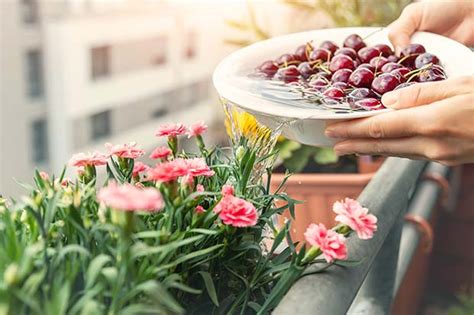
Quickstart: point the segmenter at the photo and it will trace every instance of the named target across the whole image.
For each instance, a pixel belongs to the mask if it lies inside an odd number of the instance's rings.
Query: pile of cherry
[[[294,53],[283,54],[275,60],[266,61],[257,68],[257,73],[266,79],[283,82],[285,86],[293,87],[307,96],[312,96],[306,98],[327,105],[336,104],[346,101],[352,109],[372,110],[385,108],[380,101],[382,94],[419,82],[438,81],[446,78],[445,72],[436,56],[427,52],[421,44],[411,44],[402,50],[399,56],[395,55],[393,51],[388,45],[380,44],[368,47],[359,35],[354,34],[347,37],[343,43],[343,47],[339,47],[333,41],[325,41],[320,44],[319,48],[315,48],[312,42],[299,46]]]

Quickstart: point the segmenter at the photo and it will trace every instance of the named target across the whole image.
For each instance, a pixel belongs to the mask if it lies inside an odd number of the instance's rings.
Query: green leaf
[[[314,156],[314,161],[319,164],[325,165],[328,164],[332,164],[338,162],[339,158],[336,154],[332,148],[319,148],[319,149]]]
[[[200,274],[204,281],[205,286],[208,294],[213,303],[217,306],[219,306],[219,302],[217,296],[216,290],[211,276],[209,272],[208,272],[201,271],[197,273]]]
[[[91,261],[87,270],[86,277],[86,289],[91,288],[95,282],[98,276],[101,272],[104,266],[111,261],[110,257],[104,254],[101,254],[97,256]]]

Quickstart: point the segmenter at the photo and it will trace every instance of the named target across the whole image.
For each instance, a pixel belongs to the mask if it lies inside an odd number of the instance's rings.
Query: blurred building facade
[[[218,15],[211,4],[188,2],[184,5],[165,1],[96,1],[57,1],[5,0],[0,4],[2,53],[1,58],[2,75],[0,113],[0,194],[16,195],[20,189],[12,179],[29,182],[34,168],[58,173],[74,152],[104,150],[103,142],[120,143],[136,141],[148,150],[160,143],[153,135],[158,125],[168,122],[190,123],[200,119],[210,124],[219,121],[222,115],[211,82],[212,70],[229,48],[222,44],[222,22],[225,11]],[[221,11],[233,9],[230,7],[220,6]]]

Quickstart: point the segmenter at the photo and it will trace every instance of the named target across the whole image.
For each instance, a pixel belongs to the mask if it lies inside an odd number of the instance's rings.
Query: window
[[[38,0],[22,0],[21,5],[21,7],[22,19],[24,23],[31,24],[37,23],[39,18],[38,11]]]
[[[26,60],[27,74],[27,83],[28,95],[32,98],[37,98],[42,96],[44,91],[43,82],[43,78],[42,55],[40,50],[34,49],[36,50],[31,50],[27,52]]]
[[[31,130],[32,152],[32,161],[35,163],[42,163],[47,161],[49,153],[47,133],[47,124],[46,120],[42,119],[33,122]]]
[[[192,59],[196,56],[197,36],[195,32],[193,31],[189,31],[186,36],[186,38],[184,56],[187,59]]]
[[[158,65],[165,64],[167,60],[167,38],[163,36],[160,36],[155,42],[155,51],[152,62],[154,65]]]
[[[92,140],[96,140],[110,135],[111,133],[111,126],[110,111],[106,111],[96,114],[91,117],[91,132]]]
[[[110,73],[110,66],[109,62],[110,48],[109,46],[103,46],[99,47],[95,47],[91,49],[91,75],[92,79],[96,79],[108,76]]]

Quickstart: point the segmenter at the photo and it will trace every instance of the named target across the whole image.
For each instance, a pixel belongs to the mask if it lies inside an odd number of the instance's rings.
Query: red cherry
[[[426,65],[431,63],[436,65],[439,64],[439,59],[435,55],[428,53],[424,53],[417,56],[414,63],[416,68],[418,69],[421,68]]]
[[[358,107],[368,110],[377,110],[385,108],[379,100],[375,98],[368,98],[360,100],[354,102],[355,106]]]
[[[357,53],[354,49],[346,47],[342,47],[344,48],[340,48],[333,54],[336,56],[341,54],[349,56],[351,59],[356,60],[357,58]]]
[[[425,82],[440,81],[446,79],[446,75],[442,67],[435,65],[425,70],[422,70],[418,75],[418,81],[421,82]]]
[[[263,73],[266,77],[270,78],[274,76],[274,74],[278,71],[279,67],[278,66],[275,62],[271,61],[264,61],[266,62],[262,63],[258,69],[259,72]]]
[[[398,69],[404,67],[400,64],[392,62],[388,62],[381,67],[381,71],[385,73],[388,73],[392,71],[393,70]]]
[[[375,95],[370,89],[366,88],[356,88],[347,96],[351,99],[358,100],[363,99],[369,97],[374,97]]]
[[[390,73],[394,75],[398,78],[400,82],[405,82],[407,78],[406,77],[406,76],[410,71],[411,70],[405,67],[400,67],[402,68],[395,69],[389,72]]]
[[[312,50],[312,47],[310,43],[303,45],[300,46],[296,49],[294,54],[296,58],[300,61],[307,61],[309,56],[309,54]]]
[[[357,52],[358,56],[362,63],[367,63],[371,61],[374,58],[380,55],[381,53],[379,50],[373,47],[363,47]]]
[[[299,62],[299,61],[295,55],[291,54],[284,54],[280,56],[276,61],[279,65],[288,65],[293,64]]]
[[[393,90],[400,83],[397,77],[392,74],[388,73],[382,73],[382,74],[375,78],[373,81],[371,86],[372,90],[381,95]]]
[[[347,83],[343,82],[336,82],[332,84],[332,87],[339,89],[344,91],[348,87]]]
[[[276,78],[283,81],[287,83],[292,82],[298,81],[298,78],[300,74],[297,67],[293,65],[291,66],[287,66],[289,67],[279,69],[277,73],[276,74]]]
[[[353,60],[349,57],[345,55],[338,55],[333,58],[330,63],[329,68],[330,72],[335,72],[340,69],[351,69],[351,70],[355,68]]]
[[[422,54],[426,51],[424,47],[425,46],[423,46],[419,44],[410,44],[400,52],[400,59],[402,60],[402,64],[408,67],[412,67],[414,66],[414,62],[418,55]]]
[[[298,70],[303,78],[308,78],[313,74],[315,73],[315,70],[314,70],[309,62],[303,62],[298,65]]]
[[[382,54],[382,56],[387,57],[388,57],[393,54],[393,51],[388,45],[384,44],[378,44],[373,47],[377,48]]]
[[[370,87],[372,82],[374,79],[374,75],[369,69],[363,68],[358,68],[350,75],[348,83],[352,86],[359,88],[366,87]]]
[[[398,62],[399,58],[398,57],[394,55],[391,55],[387,57],[388,61],[391,62]]]
[[[380,56],[373,58],[370,62],[371,65],[375,68],[375,72],[379,72],[382,67],[387,63],[388,63],[388,59],[384,57]]]
[[[308,84],[309,86],[315,90],[320,91],[324,90],[328,86],[328,82],[325,80],[321,78],[316,78],[318,79],[311,80]]]
[[[362,63],[364,64],[360,64],[357,68],[364,68],[368,69],[372,72],[375,72],[375,68],[371,65],[368,63]]]
[[[321,43],[320,48],[326,49],[330,51],[332,56],[333,56],[338,49],[339,48],[334,42],[330,41],[325,41]]]
[[[344,40],[343,45],[345,47],[351,48],[357,51],[366,46],[366,45],[363,40],[360,36],[356,34],[353,34],[349,36]]]
[[[339,69],[341,70],[337,70],[332,76],[332,81],[335,82],[342,82],[347,83],[350,76],[352,72],[352,70],[348,69]]]
[[[404,83],[403,83],[397,86],[394,90],[396,90],[410,86],[416,83],[414,82],[406,82]]]
[[[329,50],[322,48],[318,48],[311,52],[309,59],[312,61],[320,60],[322,61],[326,61],[330,59],[331,53]]]
[[[341,99],[345,96],[344,92],[340,89],[333,87],[328,87],[323,93],[323,95],[329,98],[334,99]]]

